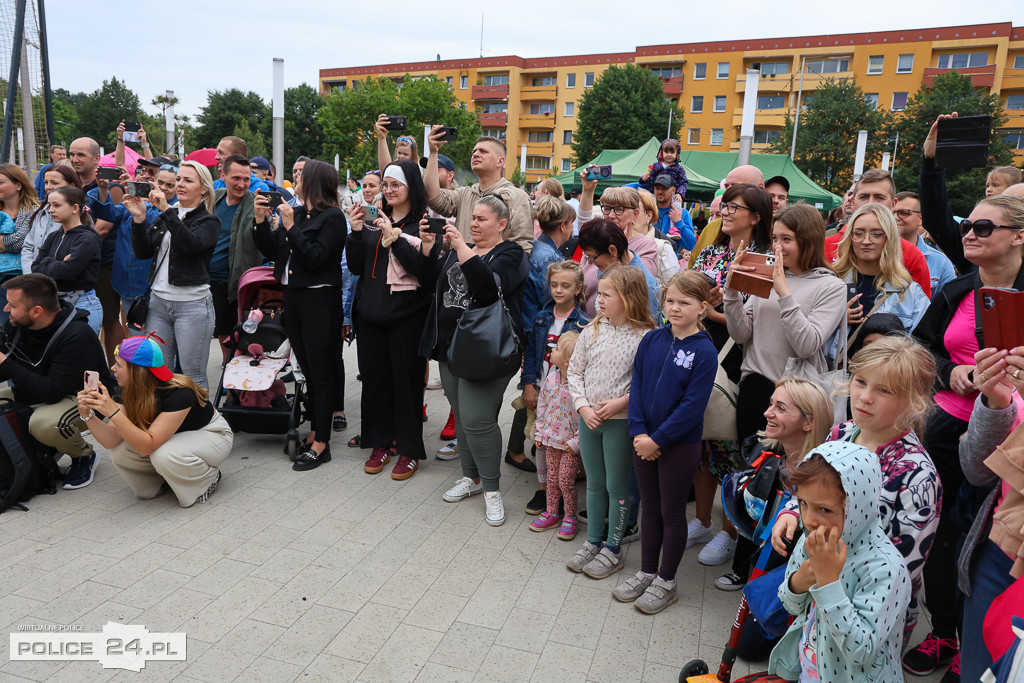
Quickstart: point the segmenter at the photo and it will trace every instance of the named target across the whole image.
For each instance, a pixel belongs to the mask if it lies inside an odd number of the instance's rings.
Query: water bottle
[[[244,332],[251,334],[255,332],[259,324],[263,318],[263,312],[259,309],[253,309],[249,314],[247,319],[242,326]]]

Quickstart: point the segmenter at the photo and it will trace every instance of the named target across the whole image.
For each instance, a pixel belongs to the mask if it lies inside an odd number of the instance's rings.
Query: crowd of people
[[[676,140],[666,140],[644,175],[626,186],[602,189],[586,168],[571,195],[553,178],[539,183],[532,197],[505,179],[506,144],[492,136],[477,139],[469,165],[478,182],[458,185],[441,126],[432,128],[423,158],[414,139],[402,136],[391,148],[386,115],[376,121],[379,167],[341,186],[334,166],[300,156],[292,167],[294,186],[277,187],[268,160],[248,157],[245,141],[229,135],[217,145],[216,168],[150,155],[144,134],[139,168],[124,166],[124,141],[117,143],[118,180],[98,176],[99,146],[87,137],[55,150],[36,187],[19,167],[0,164],[0,273],[6,304],[0,378],[10,381],[3,393],[33,408],[29,431],[46,449],[72,457],[63,488],[88,486],[98,463],[89,432],[139,499],[171,491],[183,507],[204,502],[216,491],[233,430],[214,407],[207,370],[213,339],[226,340],[237,324],[238,283],[247,269],[269,262],[283,290],[286,332],[307,385],[305,411],[311,428],[294,457],[293,470],[313,470],[331,461],[331,433],[345,430],[343,344],[356,342],[361,391],[359,432],[347,445],[367,450],[364,471],[407,481],[425,464],[425,397],[434,365],[451,411],[436,457],[461,463],[442,499],[455,504],[482,493],[485,524],[503,525],[502,464],[536,475],[538,492],[526,506],[531,530],[572,542],[585,524],[586,540],[566,556],[568,569],[601,580],[623,569],[623,545],[640,540],[641,570],[614,586],[613,597],[654,615],[680,599],[676,574],[685,551],[700,544],[699,563],[726,567],[714,586],[727,592],[745,588],[756,556],[773,551],[789,562],[777,596],[794,620],[781,637],[754,642],[758,653],[771,652],[767,680],[890,681],[947,667],[943,681],[977,680],[999,654],[984,647],[988,607],[1021,576],[1024,450],[1018,450],[1024,348],[995,348],[981,325],[982,287],[1024,289],[1024,189],[1020,170],[1006,166],[989,172],[986,192],[965,220],[955,219],[946,199],[944,171],[935,165],[935,127],[926,141],[919,187],[899,192],[888,172],[871,169],[854,182],[830,225],[814,206],[788,200],[789,180],[743,165],[728,172],[707,216],[683,210],[687,181]],[[716,491],[737,499],[737,483],[774,457],[785,496],[776,516],[747,504],[713,520]],[[705,430],[723,383],[736,387],[726,438]],[[771,270],[759,292],[732,285],[755,271],[747,255],[762,255]],[[516,411],[505,442],[498,417],[513,380]],[[911,642],[923,602],[932,627],[922,643]],[[148,197],[126,191],[135,179],[153,182]],[[686,519],[691,489],[697,515]]]

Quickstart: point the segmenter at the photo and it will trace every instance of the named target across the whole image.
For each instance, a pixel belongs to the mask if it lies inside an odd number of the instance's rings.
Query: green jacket
[[[263,260],[252,236],[252,229],[255,217],[254,210],[254,193],[246,190],[246,194],[234,216],[230,231],[228,300],[232,302],[237,301],[237,291],[240,278],[243,273],[250,268],[261,265]],[[225,197],[227,189],[217,189],[214,194],[218,203]]]

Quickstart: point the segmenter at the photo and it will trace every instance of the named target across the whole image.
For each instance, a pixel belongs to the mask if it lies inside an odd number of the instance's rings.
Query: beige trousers
[[[159,495],[165,482],[172,489],[182,507],[189,507],[216,481],[219,474],[219,466],[230,454],[233,442],[233,432],[223,416],[217,413],[211,422],[199,430],[176,433],[148,457],[141,456],[124,442],[109,450],[109,454],[115,467],[138,499],[150,499]]]
[[[67,397],[54,404],[43,403],[32,405],[33,412],[29,420],[29,433],[43,445],[55,448],[61,453],[65,453],[73,458],[88,456],[93,453],[93,449],[83,437],[82,432],[88,429],[79,414],[75,397]],[[0,398],[14,399],[13,392],[8,385],[0,389]]]

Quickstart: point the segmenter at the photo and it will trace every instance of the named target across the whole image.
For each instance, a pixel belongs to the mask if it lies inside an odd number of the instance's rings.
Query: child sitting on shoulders
[[[654,183],[660,174],[667,174],[672,177],[680,205],[686,194],[688,183],[687,176],[684,168],[679,162],[681,148],[677,140],[669,138],[662,143],[658,153],[658,161],[648,166],[648,169],[640,179],[640,187],[649,191],[654,192]]]

